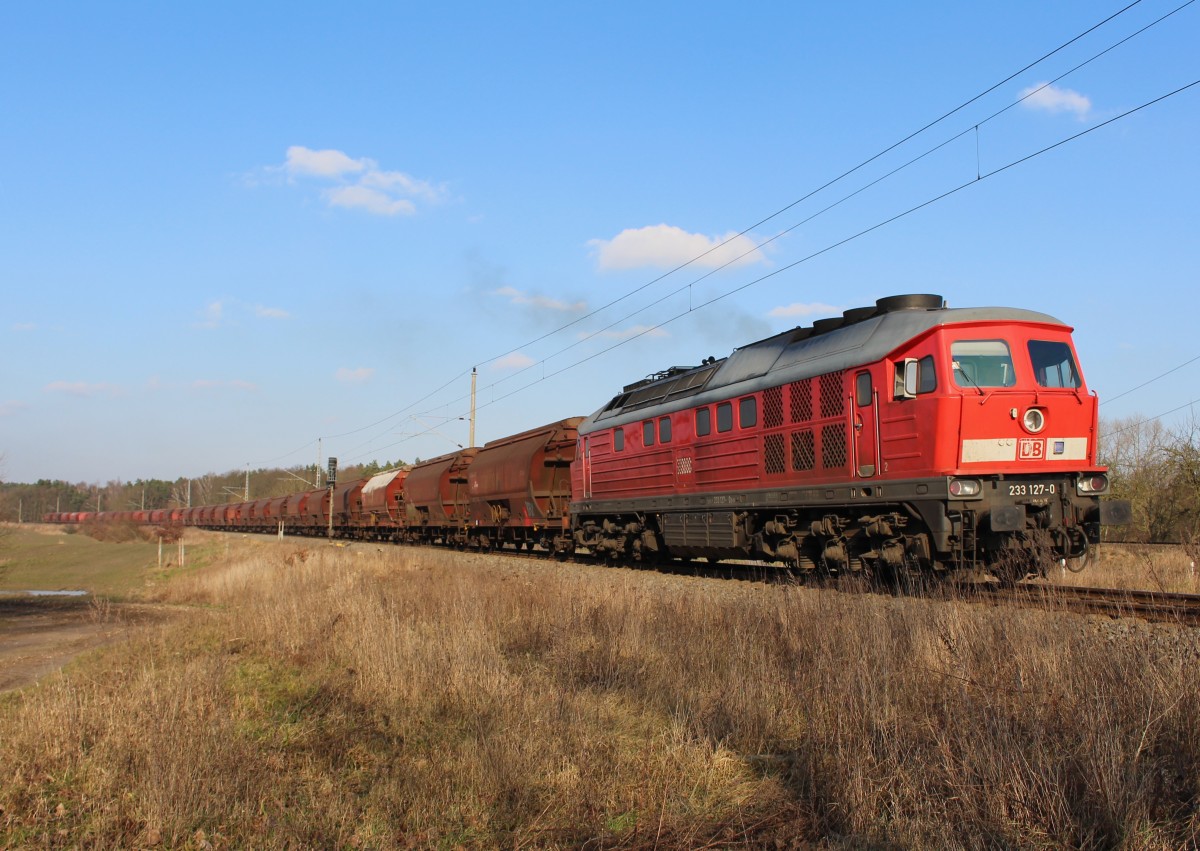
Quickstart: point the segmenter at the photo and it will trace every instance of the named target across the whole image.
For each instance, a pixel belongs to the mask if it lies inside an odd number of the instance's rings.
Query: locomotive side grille
[[[785,441],[785,435],[781,433],[764,435],[763,455],[766,474],[783,474],[786,468]]]
[[[789,386],[790,408],[790,423],[806,423],[812,416],[812,391],[810,378],[794,382]]]
[[[843,371],[838,371],[820,376],[820,411],[823,418],[838,416],[844,412]]]
[[[791,435],[791,441],[792,471],[803,471],[812,470],[815,465],[815,448],[814,433],[808,429],[795,432]]]
[[[783,386],[772,386],[763,391],[763,426],[769,429],[783,425]]]
[[[845,427],[841,424],[830,424],[822,427],[821,432],[821,444],[822,468],[827,469],[833,469],[845,466],[847,462],[847,444]]]

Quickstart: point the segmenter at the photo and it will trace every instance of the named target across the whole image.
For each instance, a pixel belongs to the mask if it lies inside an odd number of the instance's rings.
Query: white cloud
[[[491,362],[490,368],[494,370],[509,370],[522,369],[530,366],[536,363],[534,359],[519,352],[514,352]]]
[[[322,194],[329,206],[362,210],[375,215],[389,216],[414,214],[417,208],[415,202],[436,203],[445,199],[446,188],[397,170],[383,170],[375,160],[366,157],[354,158],[342,151],[334,149],[313,150],[303,146],[292,146],[287,149],[284,165],[263,168],[266,174],[287,173],[289,183],[296,183],[301,178],[335,184],[323,190]]]
[[[355,369],[343,368],[339,368],[335,374],[336,380],[342,383],[353,384],[361,384],[366,382],[372,377],[375,369],[366,367],[360,367]]]
[[[224,306],[222,301],[218,300],[209,303],[202,311],[200,321],[196,323],[196,326],[202,328],[216,328],[220,324],[224,310]]]
[[[24,323],[15,323],[11,325],[11,329],[15,332],[27,332],[37,330],[37,324],[30,322]]]
[[[1090,112],[1092,104],[1088,97],[1070,89],[1061,88],[1042,82],[1022,90],[1020,94],[1021,102],[1026,108],[1042,110],[1055,114],[1065,112],[1073,113],[1079,120],[1085,119]]]
[[[0,417],[5,417],[10,416],[20,411],[26,410],[30,407],[27,403],[16,400],[11,400],[0,403]]]
[[[531,295],[510,286],[505,286],[492,291],[492,294],[509,299],[511,303],[564,312],[584,312],[587,307],[586,301],[580,301],[569,303],[562,300],[540,295]]]
[[[414,178],[402,172],[394,171],[376,171],[372,170],[365,174],[361,181],[361,185],[385,190],[401,192],[410,196],[417,197],[433,202],[441,200],[444,196],[444,188],[435,186],[428,182]]]
[[[287,173],[295,175],[307,175],[330,178],[340,177],[345,174],[362,172],[375,165],[372,161],[365,159],[353,159],[341,151],[331,149],[314,150],[301,146],[292,146],[287,149],[285,167]]]
[[[792,318],[814,316],[823,317],[836,316],[842,313],[843,309],[838,307],[819,302],[812,303],[794,303],[772,309],[768,315],[774,317]]]
[[[374,214],[391,216],[401,213],[407,215],[415,213],[416,207],[410,200],[393,198],[383,192],[360,185],[333,188],[324,193],[331,206],[362,209]]]
[[[115,396],[120,394],[121,388],[116,385],[104,382],[95,383],[79,382],[55,381],[46,385],[43,389],[47,392],[61,393],[79,397],[93,397],[101,395]]]
[[[594,335],[586,333],[579,335],[580,339],[586,339],[593,336],[611,339],[627,339],[640,336],[655,337],[666,337],[670,334],[662,327],[645,325],[635,325],[626,329],[620,330],[604,330]]]
[[[747,236],[728,233],[724,236],[710,237],[700,234],[690,233],[678,227],[661,224],[635,229],[624,229],[611,240],[593,239],[587,243],[595,251],[599,269],[627,269],[649,267],[673,267],[693,260],[696,267],[714,268],[728,264],[740,265],[766,262],[766,257]]]
[[[214,329],[251,314],[261,319],[290,319],[291,315],[287,310],[263,305],[251,305],[235,299],[222,298],[211,301],[199,312],[199,318],[194,327],[206,329]]]
[[[223,380],[209,379],[197,379],[190,384],[193,389],[203,390],[229,388],[246,391],[257,391],[258,387],[255,383],[243,380],[237,379],[227,381]]]

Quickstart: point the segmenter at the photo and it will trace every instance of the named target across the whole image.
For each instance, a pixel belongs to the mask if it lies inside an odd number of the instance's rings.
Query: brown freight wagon
[[[265,515],[270,498],[261,498],[243,504],[241,527],[249,532],[264,531],[270,526],[271,520]]]
[[[297,531],[305,525],[305,508],[311,492],[307,491],[292,494],[287,497],[282,510],[282,519],[285,524],[286,529]]]
[[[366,483],[367,479],[357,479],[335,485],[333,496],[334,522],[335,531],[339,534],[352,532],[354,527],[358,525],[358,520],[361,510],[361,494],[363,487]]]
[[[577,428],[585,417],[574,417],[487,443],[468,468],[470,543],[484,548],[508,544],[531,548],[536,544],[551,549],[555,538],[564,536],[564,521],[571,498],[571,465],[576,456]]]
[[[273,532],[277,531],[279,524],[284,518],[284,508],[288,498],[286,495],[271,498],[267,500],[263,510],[263,515],[260,521],[260,527],[266,531]]]
[[[465,536],[468,504],[468,484],[467,471],[479,448],[467,448],[454,453],[429,460],[413,467],[404,483],[406,512],[410,536],[422,542],[465,543]]]
[[[223,524],[223,528],[228,529],[237,529],[240,525],[244,503],[229,503],[224,506]]]
[[[308,496],[304,503],[303,523],[306,531],[310,534],[321,534],[326,530],[329,519],[330,493],[326,487],[308,492]]]
[[[378,539],[397,539],[400,531],[405,527],[407,520],[404,502],[404,484],[409,473],[409,468],[382,472],[372,477],[364,484],[361,495],[361,521],[368,536]]]

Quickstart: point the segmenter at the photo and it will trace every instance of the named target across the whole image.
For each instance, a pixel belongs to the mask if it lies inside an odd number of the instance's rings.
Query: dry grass
[[[160,591],[164,601],[195,606],[186,619],[0,703],[0,834],[10,845],[224,847],[799,847],[812,841],[835,847],[1182,847],[1200,842],[1200,639],[1184,630],[955,603],[692,580],[654,574],[521,563],[425,551],[283,547],[234,554],[225,566],[184,577]]]
[[[1099,548],[1097,557],[1078,573],[1051,568],[1048,578],[1057,583],[1082,586],[1157,591],[1172,593],[1200,593],[1200,566],[1196,563],[1200,556],[1193,547],[1170,545],[1102,544]]]

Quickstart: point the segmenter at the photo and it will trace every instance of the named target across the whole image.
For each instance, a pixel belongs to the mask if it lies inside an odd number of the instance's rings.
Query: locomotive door
[[[590,448],[590,437],[583,437],[582,440],[581,464],[582,476],[583,496],[585,499],[591,497],[591,471]]]
[[[854,471],[857,476],[864,478],[874,477],[877,467],[878,416],[877,397],[873,390],[873,384],[870,372],[864,371],[856,373],[852,410],[854,458]]]

